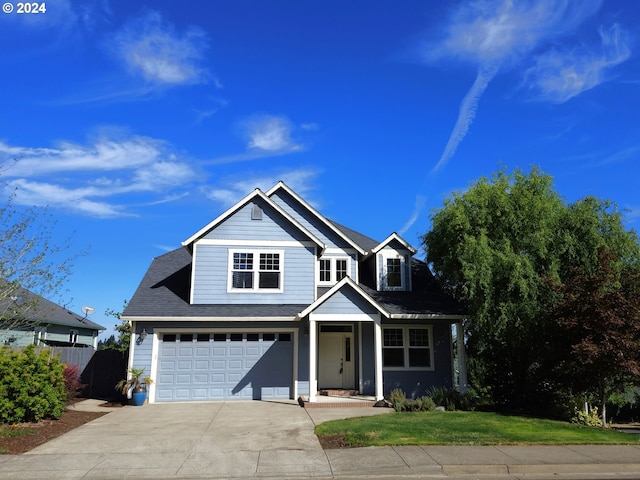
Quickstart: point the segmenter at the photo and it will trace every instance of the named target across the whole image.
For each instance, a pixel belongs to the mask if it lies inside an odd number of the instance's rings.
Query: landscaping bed
[[[100,412],[91,412],[71,410],[65,410],[58,420],[45,419],[34,423],[21,423],[13,425],[4,425],[0,426],[0,454],[22,454],[84,424],[104,415],[106,413]]]

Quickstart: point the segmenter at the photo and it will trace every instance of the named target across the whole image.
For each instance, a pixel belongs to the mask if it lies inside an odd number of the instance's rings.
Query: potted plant
[[[143,377],[144,373],[144,368],[132,368],[128,370],[128,378],[120,381],[116,384],[116,390],[120,391],[132,400],[133,405],[138,406],[142,406],[147,398],[147,386],[152,384],[153,380],[149,377]]]

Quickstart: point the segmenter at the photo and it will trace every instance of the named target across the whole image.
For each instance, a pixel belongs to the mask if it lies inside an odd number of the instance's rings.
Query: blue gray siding
[[[372,314],[377,313],[377,310],[350,287],[343,287],[318,307],[314,312],[320,314],[359,314],[363,313],[368,314]]]
[[[206,245],[197,244],[194,251],[194,265],[193,304],[245,304],[249,303],[268,304],[311,304],[314,300],[314,276],[309,273],[314,271],[315,256],[313,247],[258,248],[260,251],[275,250],[283,250],[284,254],[282,259],[283,279],[283,292],[235,293],[227,293],[229,273],[229,250],[250,250],[254,247]]]

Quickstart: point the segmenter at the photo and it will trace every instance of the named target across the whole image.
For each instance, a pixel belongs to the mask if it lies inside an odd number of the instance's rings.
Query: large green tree
[[[464,192],[455,192],[431,217],[432,229],[422,237],[429,264],[446,289],[469,308],[470,320],[466,325],[471,380],[480,386],[490,387],[496,401],[518,407],[532,407],[535,399],[542,399],[544,391],[554,388],[552,373],[558,350],[558,326],[551,318],[551,311],[558,295],[547,280],[559,282],[574,266],[593,270],[597,262],[597,248],[607,246],[622,258],[636,256],[639,248],[636,235],[623,227],[621,213],[610,203],[590,198],[568,205],[554,188],[552,178],[535,168],[527,173],[517,170],[510,173],[503,169],[488,178],[480,178]]]

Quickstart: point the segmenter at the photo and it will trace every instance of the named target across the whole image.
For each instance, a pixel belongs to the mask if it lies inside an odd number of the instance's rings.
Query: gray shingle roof
[[[254,304],[233,305],[229,304],[212,305],[206,304],[190,305],[189,300],[189,291],[192,256],[184,247],[155,258],[124,312],[123,317],[169,317],[173,318],[188,317],[211,317],[215,318],[230,317],[294,317],[308,306],[303,304],[288,304],[276,305]],[[424,262],[414,261],[413,270],[413,292],[379,292],[372,288],[361,284],[363,290],[392,314],[407,314],[464,315],[464,309],[456,302],[440,290]],[[325,293],[328,289],[318,289],[318,295]]]
[[[123,312],[123,317],[249,317],[294,317],[307,306],[294,304],[282,305],[247,304],[240,305],[222,304],[218,305],[202,304],[190,305],[189,300],[189,289],[191,278],[191,271],[192,255],[184,248],[179,248],[154,259],[134,295]]]
[[[105,327],[93,322],[81,315],[75,313],[24,288],[19,288],[15,293],[15,297],[21,297],[21,303],[28,306],[23,314],[26,320],[31,324],[49,324],[88,329],[105,330]],[[13,300],[8,298],[0,303],[0,311],[5,313],[11,311]]]

